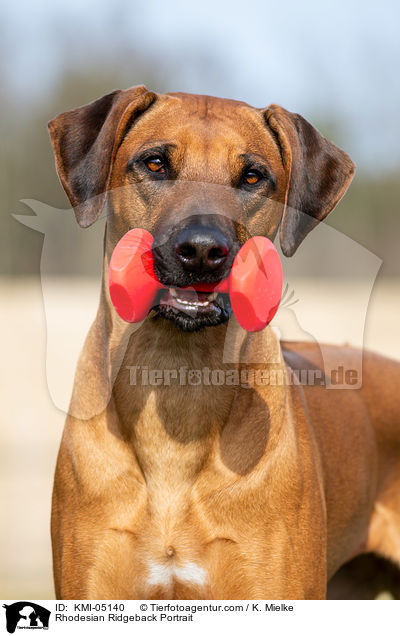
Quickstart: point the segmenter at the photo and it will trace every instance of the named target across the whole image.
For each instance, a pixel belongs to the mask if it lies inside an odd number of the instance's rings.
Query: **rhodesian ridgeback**
[[[345,563],[360,553],[376,552],[400,564],[400,364],[377,355],[364,353],[362,388],[329,390],[322,384],[304,385],[287,381],[289,369],[322,368],[322,344],[280,343],[271,326],[256,333],[241,333],[239,358],[226,360],[227,338],[239,331],[225,294],[183,291],[194,282],[217,282],[225,277],[239,248],[250,236],[263,235],[273,240],[278,232],[283,255],[292,256],[309,231],[333,209],[351,182],[355,168],[349,157],[300,116],[274,104],[262,110],[237,101],[180,93],[158,94],[138,86],[109,94],[87,105],[60,115],[49,123],[58,174],[82,228],[105,215],[104,268],[99,308],[79,361],[70,408],[57,461],[52,508],[52,536],[56,595],[64,599],[324,599],[329,579]],[[135,227],[147,229],[154,237],[154,270],[165,290],[145,320],[135,329],[120,319],[112,305],[108,289],[108,266],[114,247],[126,232]],[[271,370],[279,373],[283,381],[245,386],[232,382],[179,382],[181,369],[203,370]],[[355,352],[349,347],[326,347],[327,353],[340,364],[350,368]],[[147,381],[155,370],[157,382]]]

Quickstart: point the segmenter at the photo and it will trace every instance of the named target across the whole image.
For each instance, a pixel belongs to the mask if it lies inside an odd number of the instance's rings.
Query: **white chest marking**
[[[196,584],[197,585],[204,585],[206,578],[206,570],[195,563],[189,561],[186,565],[178,566],[174,563],[160,564],[150,560],[148,563],[149,573],[147,581],[148,585],[168,585],[172,583],[174,578],[183,582]]]

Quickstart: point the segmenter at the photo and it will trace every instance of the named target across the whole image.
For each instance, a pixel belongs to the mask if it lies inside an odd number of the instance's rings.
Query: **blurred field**
[[[1,279],[0,290],[3,301],[0,324],[3,363],[1,370],[2,401],[0,414],[1,428],[1,487],[3,518],[0,539],[2,569],[0,583],[0,598],[53,599],[49,531],[50,502],[53,473],[58,445],[65,415],[55,407],[49,394],[46,373],[46,315],[52,315],[52,343],[59,341],[60,363],[52,366],[52,385],[57,387],[70,386],[72,381],[70,360],[63,362],[63,352],[71,351],[75,357],[84,334],[94,315],[98,294],[98,285],[90,280],[80,282],[75,280],[55,279],[46,284],[46,313],[44,307],[40,279]],[[359,338],[349,317],[365,299],[366,289],[362,281],[302,281],[298,284],[308,299],[306,309],[309,324],[313,323],[326,340],[338,343],[353,342]],[[398,336],[400,309],[400,280],[376,282],[367,314],[364,346],[390,356],[400,359],[400,340]],[[70,300],[69,289],[72,285],[76,291],[74,304]],[[290,320],[284,331],[285,337],[290,336]]]

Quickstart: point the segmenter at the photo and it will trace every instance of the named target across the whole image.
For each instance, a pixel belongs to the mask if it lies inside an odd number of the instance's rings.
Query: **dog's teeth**
[[[209,304],[209,300],[203,301],[194,301],[196,300],[190,301],[179,298],[177,298],[177,301],[181,304],[182,304],[193,307],[204,306],[208,305]]]
[[[213,301],[217,298],[218,292],[213,292],[208,295],[203,301],[201,301],[193,295],[193,299],[182,298],[179,292],[176,288],[169,288],[171,296],[177,300],[180,303],[193,306],[206,305]]]
[[[181,305],[185,305],[186,307],[191,308],[205,307],[215,300],[219,292],[212,292],[206,297],[201,300],[194,294],[192,298],[184,297],[181,294],[179,289],[170,287],[169,289],[170,295],[174,298],[175,302]]]

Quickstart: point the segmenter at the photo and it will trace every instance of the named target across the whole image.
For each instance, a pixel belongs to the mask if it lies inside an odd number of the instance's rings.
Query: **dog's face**
[[[153,255],[155,271],[159,279],[170,290],[159,294],[158,314],[173,321],[184,330],[194,330],[207,325],[216,325],[228,319],[230,312],[228,295],[183,291],[182,287],[201,282],[217,282],[227,276],[240,245],[251,235],[275,235],[283,206],[279,202],[284,195],[285,174],[278,147],[271,133],[258,112],[240,103],[199,96],[180,95],[176,96],[160,96],[155,104],[127,131],[115,157],[110,182],[110,221],[116,240],[131,227],[144,227],[154,235]]]
[[[49,124],[60,177],[82,226],[87,226],[95,221],[107,200],[107,253],[108,259],[121,236],[134,227],[146,228],[154,235],[154,265],[157,276],[168,289],[159,295],[158,315],[171,320],[182,329],[190,331],[227,321],[231,312],[226,295],[183,291],[182,287],[201,282],[217,282],[227,276],[238,249],[250,236],[263,235],[273,239],[281,223],[280,237],[283,253],[292,255],[301,241],[317,222],[326,216],[345,191],[352,177],[354,166],[346,154],[321,136],[306,120],[277,106],[258,110],[240,102],[209,97],[183,94],[157,95],[139,87],[125,91],[117,91],[79,109],[61,115]]]

